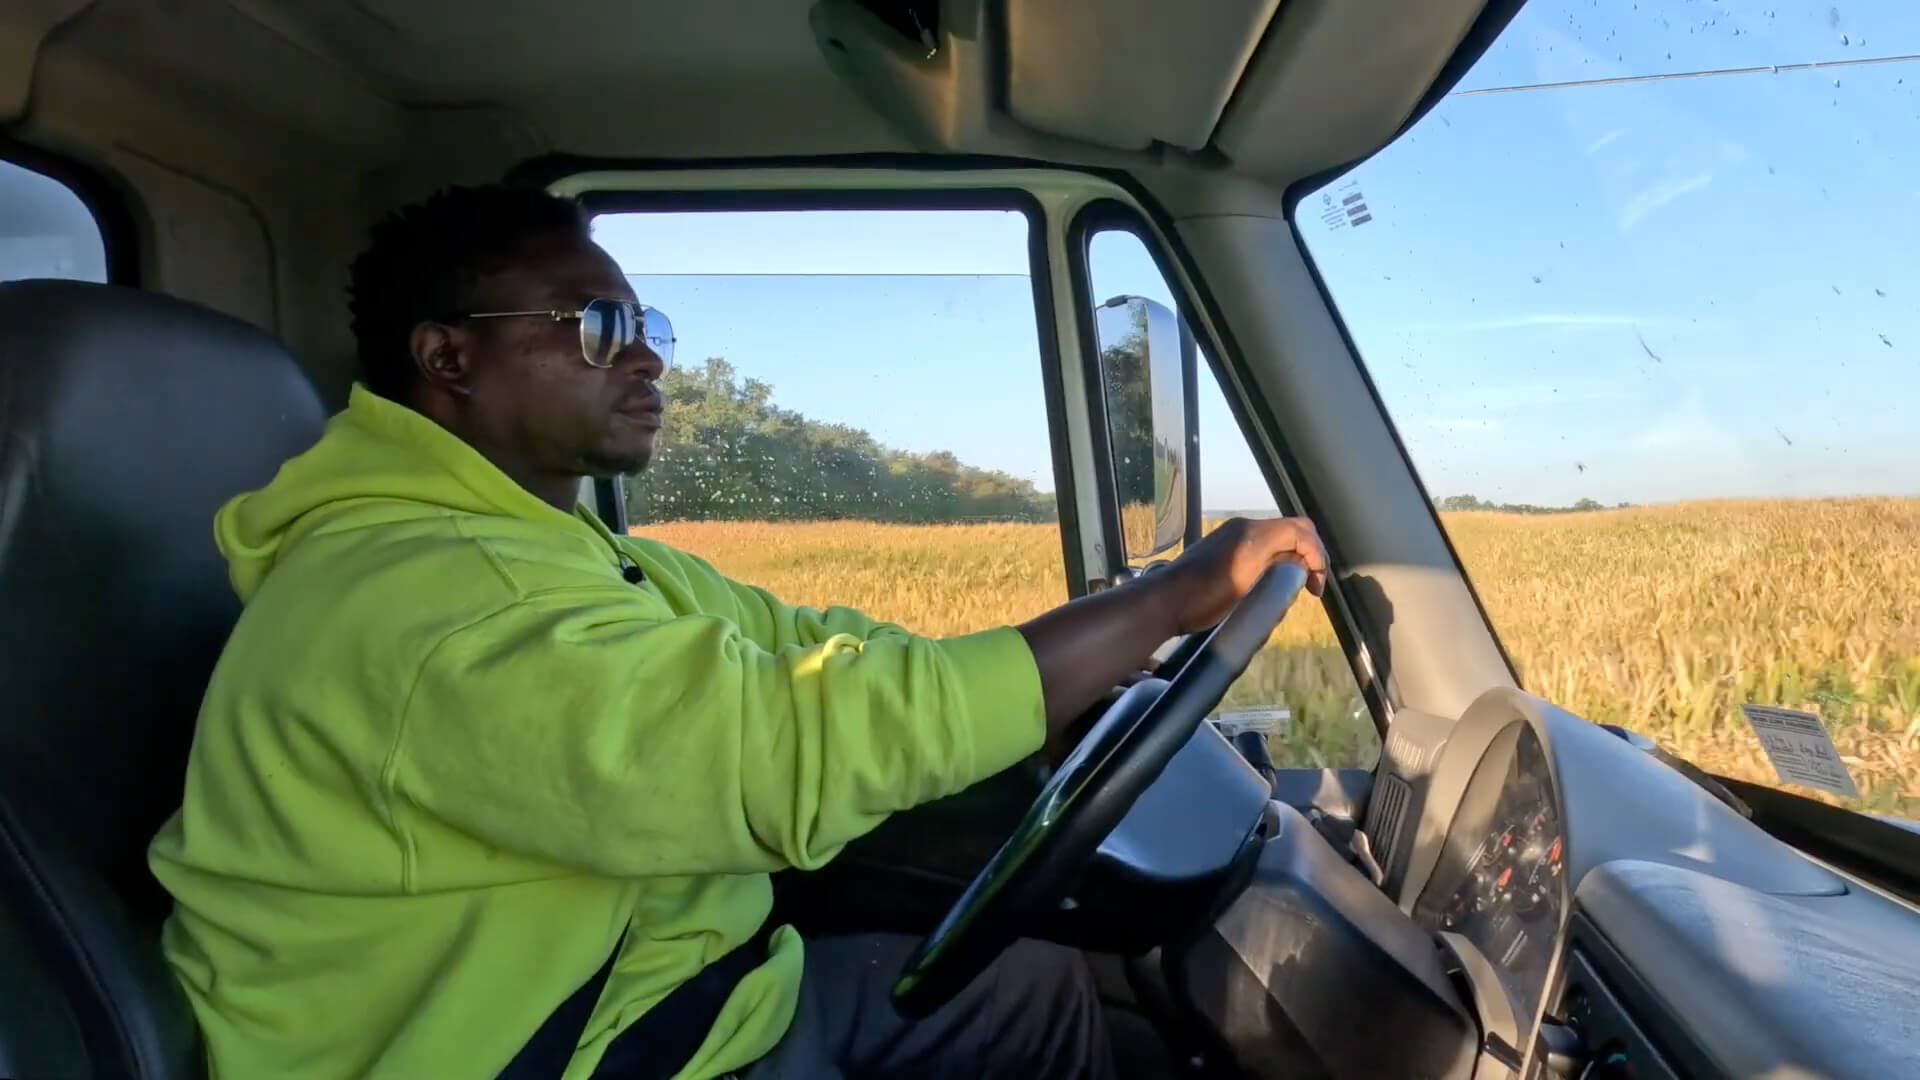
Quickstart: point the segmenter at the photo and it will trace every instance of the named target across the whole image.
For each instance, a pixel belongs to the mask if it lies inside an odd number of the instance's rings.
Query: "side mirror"
[[[1151,559],[1182,543],[1197,542],[1202,528],[1197,469],[1197,350],[1187,324],[1161,303],[1138,296],[1118,296],[1104,303],[1095,314],[1113,476],[1126,559],[1130,563]]]

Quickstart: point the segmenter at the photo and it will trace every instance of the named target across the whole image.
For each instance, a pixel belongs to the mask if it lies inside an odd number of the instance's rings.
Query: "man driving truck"
[[[1157,575],[1063,605],[1022,625],[935,641],[843,608],[797,609],[658,542],[613,534],[578,501],[582,481],[645,468],[663,419],[658,381],[672,358],[672,333],[662,314],[640,304],[574,203],[535,190],[453,188],[387,218],[351,270],[351,309],[363,378],[317,444],[219,512],[214,529],[244,607],[203,700],[181,808],[151,843],[150,865],[175,900],[164,951],[198,1018],[214,1077],[515,1077],[1108,1076],[1112,1066],[1093,985],[1077,952],[1025,941],[933,1016],[912,1022],[892,1012],[887,991],[913,941],[874,934],[808,943],[768,920],[773,870],[817,868],[888,815],[961,790],[1032,755],[1172,637],[1213,625],[1276,559],[1304,563],[1317,594],[1326,566],[1314,529],[1303,520],[1229,521]]]

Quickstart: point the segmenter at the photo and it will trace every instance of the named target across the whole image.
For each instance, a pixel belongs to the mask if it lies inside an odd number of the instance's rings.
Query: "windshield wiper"
[[[1725,778],[1708,773],[1682,758],[1670,753],[1646,736],[1612,724],[1601,724],[1600,726],[1633,745],[1676,771],[1747,819],[1752,820],[1754,816],[1751,806],[1726,786]]]
[[[1751,807],[1750,820],[1772,836],[1911,902],[1920,903],[1920,833],[1906,822],[1895,822],[1877,815],[1856,812],[1792,793],[1737,779],[1719,778]]]

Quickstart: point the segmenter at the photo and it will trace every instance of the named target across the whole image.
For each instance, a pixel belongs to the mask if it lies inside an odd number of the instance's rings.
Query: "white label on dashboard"
[[[1740,709],[1754,730],[1781,781],[1821,789],[1849,798],[1859,798],[1860,794],[1819,716],[1813,713],[1769,706],[1743,705]]]
[[[1216,725],[1228,736],[1242,732],[1253,731],[1269,736],[1287,734],[1291,719],[1290,710],[1285,708],[1260,708],[1223,711],[1217,716]]]

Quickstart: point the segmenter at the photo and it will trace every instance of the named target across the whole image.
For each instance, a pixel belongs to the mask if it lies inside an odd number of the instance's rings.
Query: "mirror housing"
[[[1095,324],[1109,448],[1109,464],[1126,563],[1147,561],[1181,544],[1197,542],[1202,529],[1198,471],[1197,394],[1197,345],[1185,321],[1161,303],[1139,296],[1123,295],[1108,300],[1097,309]]]

